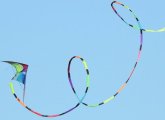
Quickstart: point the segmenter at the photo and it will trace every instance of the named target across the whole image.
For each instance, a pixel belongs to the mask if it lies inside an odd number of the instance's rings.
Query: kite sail
[[[23,100],[24,102],[26,87],[26,78],[28,67],[28,65],[26,64],[16,62],[10,61],[2,61],[11,65],[15,68],[16,72],[16,73],[12,79],[13,80],[15,80],[24,85],[23,94]]]

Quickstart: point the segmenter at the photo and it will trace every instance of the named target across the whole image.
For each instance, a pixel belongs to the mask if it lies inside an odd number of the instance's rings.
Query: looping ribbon
[[[63,115],[72,111],[76,108],[81,104],[82,104],[89,107],[95,107],[109,103],[112,100],[125,88],[127,84],[130,80],[139,62],[142,50],[143,42],[143,32],[164,32],[165,30],[165,28],[157,29],[159,30],[146,29],[142,28],[140,21],[134,12],[127,6],[119,2],[115,1],[114,0],[111,4],[111,6],[113,10],[120,19],[127,25],[134,29],[139,30],[140,36],[140,41],[139,50],[137,56],[137,58],[133,67],[127,79],[126,80],[117,91],[114,95],[110,96],[109,98],[102,101],[96,104],[89,104],[85,102],[84,101],[85,98],[89,89],[90,85],[90,75],[87,63],[84,59],[78,56],[75,56],[71,58],[68,64],[68,77],[69,83],[73,92],[78,100],[78,103],[73,107],[60,114],[48,115],[44,115],[40,113],[33,110],[27,106],[26,107],[25,103],[20,100],[17,96],[14,89],[13,83],[10,83],[10,86],[12,93],[16,99],[20,104],[31,112],[37,115],[44,117],[57,117]],[[74,87],[72,80],[70,71],[71,67],[71,62],[72,64],[73,59],[80,59],[83,65],[86,72],[86,88],[84,93],[80,98],[79,95],[77,93],[76,89]],[[114,4],[120,5],[130,11],[130,12],[135,19],[137,23],[137,25],[133,25],[127,22],[117,11],[114,6]]]

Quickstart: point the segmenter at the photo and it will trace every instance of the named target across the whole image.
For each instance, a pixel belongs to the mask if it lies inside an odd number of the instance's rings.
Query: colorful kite
[[[28,65],[21,63],[9,61],[2,61],[10,64],[15,68],[16,72],[15,76],[11,79],[14,80],[15,80],[23,84],[24,85],[23,96],[23,102],[25,97],[26,83],[26,78],[28,67]]]
[[[73,107],[60,114],[48,115],[44,115],[38,112],[36,112],[27,106],[26,106],[24,102],[25,92],[26,81],[26,77],[28,66],[28,65],[16,62],[4,61],[5,62],[10,64],[15,67],[16,71],[16,73],[13,79],[16,80],[24,85],[24,88],[23,101],[17,97],[16,93],[15,92],[14,87],[12,82],[10,82],[10,86],[12,93],[17,100],[20,104],[31,112],[37,115],[44,117],[57,117],[65,114],[70,112],[76,108],[81,104],[82,104],[89,107],[96,107],[107,103],[114,99],[126,86],[127,84],[130,80],[139,62],[142,50],[143,42],[143,32],[164,32],[165,30],[165,28],[163,28],[156,30],[148,29],[144,29],[141,25],[140,21],[138,18],[131,9],[127,6],[119,2],[115,1],[114,0],[111,4],[111,6],[113,10],[122,21],[129,26],[137,30],[139,30],[140,36],[139,34],[140,40],[139,49],[138,51],[137,58],[133,67],[128,77],[124,83],[117,91],[116,93],[107,99],[100,102],[96,104],[89,104],[85,102],[84,101],[85,98],[87,93],[90,86],[90,79],[88,67],[86,61],[82,58],[78,56],[75,56],[70,59],[68,66],[68,77],[69,83],[73,92],[78,100],[78,103]],[[86,73],[86,86],[84,94],[82,97],[79,97],[75,89],[72,81],[71,76],[70,70],[73,59],[74,59],[77,58],[81,60],[84,66]],[[117,11],[114,6],[114,4],[117,4],[122,6],[131,12],[131,13],[133,17],[137,21],[137,25],[133,25],[128,23]]]

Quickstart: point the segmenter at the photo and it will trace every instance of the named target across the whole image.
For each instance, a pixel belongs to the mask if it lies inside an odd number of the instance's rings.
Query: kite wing
[[[26,78],[28,67],[28,65],[26,64],[16,62],[8,61],[2,61],[11,65],[15,68],[16,72],[16,73],[12,79],[13,80],[15,80],[23,84],[24,85],[23,96],[23,102],[25,97],[26,82]]]

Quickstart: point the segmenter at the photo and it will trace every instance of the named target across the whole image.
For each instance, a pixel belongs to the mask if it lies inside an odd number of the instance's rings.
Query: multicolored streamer
[[[102,105],[103,105],[110,102],[112,100],[125,88],[127,84],[130,80],[139,62],[141,55],[143,43],[143,31],[146,32],[165,32],[165,28],[163,28],[156,30],[150,29],[146,29],[142,28],[142,26],[139,19],[138,18],[132,10],[127,6],[119,2],[115,1],[114,0],[111,4],[111,6],[113,10],[122,21],[129,26],[137,30],[139,30],[140,36],[140,44],[138,53],[136,62],[135,62],[134,66],[131,71],[130,74],[127,79],[124,83],[122,86],[121,84],[121,86],[116,93],[107,99],[102,101],[103,102],[100,102],[96,104],[90,104],[83,102],[84,105],[90,107],[96,107]],[[134,17],[137,23],[137,26],[135,25],[130,24],[126,21],[125,20],[117,11],[114,6],[114,4],[120,5],[130,11],[133,17],[133,19]]]
[[[109,103],[112,100],[124,89],[130,80],[133,75],[138,64],[140,59],[143,45],[143,32],[164,32],[165,30],[165,28],[163,28],[156,30],[148,29],[144,29],[141,25],[140,21],[133,11],[127,6],[119,2],[115,1],[114,0],[111,4],[111,6],[113,10],[120,19],[126,24],[134,29],[138,30],[140,35],[139,34],[139,39],[140,45],[139,43],[139,48],[137,56],[137,58],[133,67],[127,79],[126,80],[116,92],[111,96],[109,98],[102,101],[96,104],[89,104],[86,102],[84,102],[84,100],[86,96],[90,86],[90,76],[88,66],[85,60],[82,58],[78,56],[75,56],[70,59],[68,66],[68,77],[69,83],[73,92],[78,100],[78,103],[74,106],[64,112],[60,114],[49,115],[45,115],[35,111],[29,107],[22,101],[18,98],[15,92],[14,87],[12,82],[10,82],[10,86],[12,93],[16,99],[20,104],[31,112],[39,116],[46,117],[57,117],[63,115],[72,111],[76,108],[81,104],[82,104],[89,107],[95,107]],[[70,71],[72,61],[74,60],[72,59],[80,59],[83,65],[86,72],[86,86],[84,94],[82,97],[79,97],[73,84]],[[137,23],[137,25],[133,25],[128,23],[117,11],[114,6],[114,4],[120,5],[130,11],[130,12],[135,19]]]

